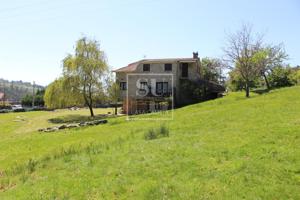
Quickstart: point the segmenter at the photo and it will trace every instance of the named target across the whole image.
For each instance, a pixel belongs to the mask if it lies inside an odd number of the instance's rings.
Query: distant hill
[[[20,101],[22,98],[23,97],[28,94],[32,94],[33,90],[33,84],[29,83],[31,82],[16,81],[10,81],[0,78],[0,92],[5,94],[5,99],[11,101]],[[35,91],[44,89],[44,87],[39,85],[35,85]]]

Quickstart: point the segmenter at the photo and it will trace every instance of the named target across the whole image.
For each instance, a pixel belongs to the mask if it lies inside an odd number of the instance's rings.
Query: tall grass
[[[169,137],[169,129],[165,124],[161,124],[159,128],[150,128],[145,132],[144,137],[145,140],[151,140],[160,138],[165,137]]]

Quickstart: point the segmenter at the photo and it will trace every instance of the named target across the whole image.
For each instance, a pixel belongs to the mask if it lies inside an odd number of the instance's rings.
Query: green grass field
[[[47,121],[52,118],[76,114],[88,115],[88,110],[74,111],[40,112],[0,114],[0,199],[141,199],[300,199],[300,87],[293,87],[273,91],[267,94],[254,95],[249,99],[244,98],[244,93],[232,93],[223,98],[185,107],[174,111],[174,120],[168,121],[126,121],[125,117],[112,118],[104,125],[41,134],[35,130],[53,125]],[[169,129],[169,136],[151,140],[146,140],[144,136],[150,130],[163,125]],[[107,109],[97,109],[96,114],[107,113]]]

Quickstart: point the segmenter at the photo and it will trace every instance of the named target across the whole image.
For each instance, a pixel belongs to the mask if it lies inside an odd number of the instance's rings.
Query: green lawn
[[[300,87],[293,87],[273,91],[267,94],[259,95],[254,95],[249,99],[244,98],[244,93],[232,93],[224,98],[185,107],[174,111],[174,120],[168,121],[126,121],[125,117],[112,118],[104,125],[40,134],[35,130],[52,125],[47,120],[51,118],[73,114],[89,115],[87,110],[75,111],[41,112],[0,114],[0,199],[187,199],[300,199]],[[163,124],[169,128],[169,136],[153,140],[144,140],[144,133]],[[104,109],[97,109],[96,114],[109,112]],[[150,115],[142,117],[150,118],[155,116]]]

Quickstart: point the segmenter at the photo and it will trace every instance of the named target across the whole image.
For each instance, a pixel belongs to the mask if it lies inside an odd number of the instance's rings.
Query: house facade
[[[123,102],[123,111],[128,114],[142,113],[156,111],[156,110],[167,109],[186,104],[191,100],[185,95],[183,90],[185,90],[182,86],[183,82],[189,81],[190,82],[196,83],[201,80],[201,63],[197,53],[193,53],[193,57],[189,58],[152,59],[145,59],[132,63],[125,67],[115,70],[116,76],[116,80],[120,86],[120,96]]]

